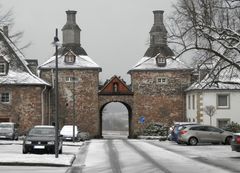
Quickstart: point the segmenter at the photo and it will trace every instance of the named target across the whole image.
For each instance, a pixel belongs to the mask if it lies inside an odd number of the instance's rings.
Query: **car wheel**
[[[230,145],[231,143],[232,138],[233,137],[229,136],[227,137],[226,137],[224,145],[225,144],[226,145]]]
[[[198,141],[196,137],[191,137],[188,142],[189,145],[197,145]]]

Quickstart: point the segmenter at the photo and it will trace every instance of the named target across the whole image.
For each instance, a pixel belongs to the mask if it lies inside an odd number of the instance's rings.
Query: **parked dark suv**
[[[40,151],[45,151],[49,153],[55,153],[55,130],[54,126],[46,126],[43,125],[39,126],[34,126],[29,132],[24,139],[22,153],[25,154],[29,152]],[[63,153],[62,152],[62,139],[60,136],[59,141],[59,154]]]
[[[17,128],[15,123],[9,122],[1,122],[0,125],[0,139],[6,139],[17,140],[18,138],[18,133]]]

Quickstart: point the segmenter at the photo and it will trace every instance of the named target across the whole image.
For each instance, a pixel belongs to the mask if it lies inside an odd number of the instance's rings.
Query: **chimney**
[[[68,46],[80,46],[80,33],[81,29],[79,27],[76,22],[76,15],[77,11],[67,10],[69,11],[66,11],[67,16],[67,20],[65,25],[64,25],[62,29],[63,39],[63,46],[67,47]]]
[[[66,10],[67,18],[67,24],[76,24],[76,16],[75,16],[77,12],[76,11],[72,11],[68,10],[67,12]]]
[[[152,46],[167,45],[167,31],[164,25],[163,20],[163,15],[164,11],[160,10],[155,10],[157,11],[153,11],[154,17],[154,23],[151,29],[150,34],[150,46]]]
[[[163,15],[164,11],[160,10],[156,10],[158,11],[153,11],[154,15],[154,25],[161,26],[159,25],[163,25]]]
[[[3,31],[4,35],[8,37],[8,26],[6,25],[4,26],[3,27]]]
[[[28,65],[27,65],[29,69],[30,69],[33,74],[37,75],[38,60],[36,59],[24,59],[27,61]]]

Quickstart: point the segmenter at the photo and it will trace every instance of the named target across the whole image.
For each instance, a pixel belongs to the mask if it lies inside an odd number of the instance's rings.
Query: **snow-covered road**
[[[42,173],[56,173],[54,172],[63,173],[217,173],[225,173],[240,172],[240,153],[232,151],[230,145],[203,145],[193,146],[181,145],[168,141],[148,140],[109,139],[104,139],[100,140],[94,139],[96,140],[86,141],[84,145],[67,144],[64,146],[63,155],[68,156],[66,155],[76,154],[77,156],[75,161],[71,167],[56,167],[18,166],[0,166],[0,173],[25,173],[29,172]],[[26,160],[25,155],[21,154],[21,147],[20,143],[12,144],[4,143],[4,145],[1,140],[0,151],[1,160],[11,159],[16,160],[18,156],[23,156],[22,161]],[[26,161],[32,160],[34,158],[39,157],[38,163],[45,163],[49,158],[48,162],[55,163],[55,159],[51,159],[52,155],[42,155],[28,154],[30,158]],[[56,163],[63,159],[60,158]]]
[[[183,146],[167,141],[163,142],[146,140],[132,140],[111,139],[107,140],[92,140],[84,151],[79,159],[74,164],[75,169],[71,172],[94,173],[137,173],[141,172],[148,173],[214,173],[221,173],[240,172],[240,167],[239,163],[240,159],[240,153],[233,152],[230,150],[230,146],[218,145]]]

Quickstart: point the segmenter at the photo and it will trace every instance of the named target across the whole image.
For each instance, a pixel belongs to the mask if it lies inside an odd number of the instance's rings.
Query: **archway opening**
[[[111,102],[103,106],[101,113],[102,127],[102,137],[105,138],[128,138],[129,136],[129,129],[130,115],[129,108],[127,108],[127,106],[122,103],[118,102]]]

